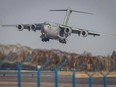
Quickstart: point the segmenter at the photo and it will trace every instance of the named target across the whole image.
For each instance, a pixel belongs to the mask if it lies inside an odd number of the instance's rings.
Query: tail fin
[[[71,8],[66,8],[68,9],[62,9],[50,10],[51,11],[66,11],[66,13],[63,23],[63,25],[67,25],[69,20],[70,14],[73,12],[75,12],[87,14],[91,14],[92,15],[94,13],[85,12],[81,11],[71,10]]]

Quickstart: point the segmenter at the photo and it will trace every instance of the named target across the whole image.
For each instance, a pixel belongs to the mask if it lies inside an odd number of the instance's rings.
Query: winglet
[[[3,27],[3,21],[1,16],[0,21],[0,27]]]
[[[110,36],[114,38],[116,38],[116,34],[112,34],[100,33],[101,35]]]
[[[116,38],[116,35],[113,35],[114,38]]]
[[[0,27],[2,27],[2,18],[0,18]]]

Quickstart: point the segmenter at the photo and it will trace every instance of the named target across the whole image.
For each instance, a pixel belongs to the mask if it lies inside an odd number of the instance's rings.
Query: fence
[[[55,87],[59,87],[59,70],[61,70],[61,69],[67,62],[67,60],[64,60],[60,65],[54,68],[53,73],[54,71],[54,75],[55,79],[54,77],[55,82],[54,80]],[[36,74],[37,72],[37,87],[41,87],[41,72],[45,70],[43,68],[47,66],[50,62],[50,60],[48,60],[42,65],[37,67],[36,72],[37,70]],[[76,79],[76,73],[81,71],[81,70],[84,65],[84,63],[82,64],[74,70],[70,70],[70,71],[72,74],[72,87],[77,87],[76,84],[77,86]],[[17,87],[23,87],[21,86],[22,82],[22,65],[18,64],[17,68],[13,69],[10,70],[17,70],[17,76],[18,80],[17,78],[18,82]],[[93,76],[100,70],[101,66],[99,65],[95,70],[94,72],[90,74],[88,71],[84,71],[86,75],[87,74],[88,75],[89,85],[89,87],[92,87]],[[108,71],[106,72],[108,73],[105,73],[101,72],[101,74],[103,77],[103,83],[104,87],[107,87],[107,75],[111,74],[109,73],[115,70],[116,68],[116,66],[111,66],[113,67],[110,67]],[[3,74],[3,76],[6,76],[7,73],[1,72],[0,71],[0,75]],[[6,70],[4,69],[0,69],[1,70]],[[32,72],[32,76],[33,78],[33,74]]]

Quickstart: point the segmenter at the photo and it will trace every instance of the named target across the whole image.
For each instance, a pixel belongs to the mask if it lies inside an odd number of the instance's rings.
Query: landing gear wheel
[[[59,39],[59,42],[65,44],[66,44],[66,40],[64,38],[63,40]]]
[[[42,38],[41,40],[44,42],[49,41],[49,38]]]

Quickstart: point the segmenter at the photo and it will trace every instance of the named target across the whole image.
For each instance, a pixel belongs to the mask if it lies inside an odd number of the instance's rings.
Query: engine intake
[[[72,33],[72,29],[68,28],[65,28],[64,31],[64,33],[70,35]]]
[[[80,34],[81,36],[86,37],[88,36],[88,31],[84,30],[82,30]]]
[[[17,25],[18,30],[21,31],[24,29],[24,26],[20,24],[21,25]]]
[[[17,25],[18,30],[21,31],[24,29],[26,29],[30,30],[30,29],[29,25],[24,25],[21,24]]]
[[[41,25],[43,24],[34,24],[30,25],[30,28],[32,31],[41,30],[43,26]]]
[[[30,28],[31,30],[36,31],[36,29],[37,25],[33,24],[30,26]]]

